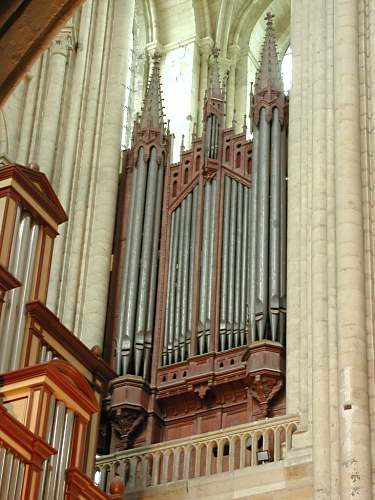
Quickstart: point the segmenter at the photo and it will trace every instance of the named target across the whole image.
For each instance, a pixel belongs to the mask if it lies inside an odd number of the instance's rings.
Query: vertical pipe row
[[[180,342],[181,340],[182,299],[182,288],[183,266],[184,242],[185,223],[186,213],[186,200],[184,200],[180,207],[180,219],[178,241],[176,272],[176,292],[175,315],[174,341],[173,344],[173,356],[174,362],[179,362],[179,352],[181,348]]]
[[[237,204],[237,181],[231,178],[231,194],[230,217],[229,244],[228,242],[229,250],[229,260],[228,283],[228,313],[227,348],[230,349],[234,347],[233,337],[234,315],[235,291],[235,266],[236,250]]]
[[[241,300],[241,287],[242,265],[242,249],[243,227],[243,185],[233,180],[235,182],[237,191],[237,204],[236,211],[237,211],[235,253],[235,274],[234,278],[235,284],[235,290],[234,294],[235,298],[234,305],[234,314],[233,333],[234,347],[238,347],[240,344],[240,317],[242,305]]]
[[[257,223],[256,254],[257,258],[256,263],[256,287],[255,310],[255,315],[257,331],[257,338],[262,341],[265,337],[268,306],[268,261],[269,239],[269,174],[270,140],[270,125],[267,121],[266,116],[266,111],[263,107],[260,112],[259,135],[259,165],[257,179],[258,188],[257,199]]]
[[[175,327],[175,314],[176,294],[177,262],[178,243],[179,239],[180,225],[180,207],[178,207],[172,215],[172,224],[174,225],[173,232],[173,238],[171,241],[171,266],[169,271],[171,276],[170,283],[170,306],[169,310],[168,335],[167,362],[169,364],[174,362],[173,357],[173,350]]]
[[[158,175],[158,167],[156,159],[156,148],[152,148],[147,182],[142,241],[142,246],[139,275],[139,291],[136,306],[135,341],[135,375],[142,375],[144,370],[142,364],[144,352],[144,345],[146,333],[147,317],[147,310],[149,302],[149,282],[151,270],[151,264],[153,245],[153,234],[155,210],[156,195]]]
[[[179,342],[180,346],[180,360],[182,361],[186,359],[187,343],[188,319],[188,303],[189,281],[189,259],[191,234],[192,216],[192,194],[191,192],[183,202],[185,206],[185,221],[183,229],[184,232],[183,237],[183,251],[182,274],[182,288],[181,292],[182,296],[181,305],[181,317],[180,338]]]
[[[24,308],[29,298],[30,290],[34,272],[36,248],[39,231],[39,226],[32,219],[31,214],[24,210],[19,217],[20,223],[16,224],[17,234],[12,251],[10,265],[10,270],[15,277],[23,284],[18,288],[9,291],[6,296],[6,301],[0,323],[0,371],[5,371],[17,368],[22,348],[22,344],[25,324],[25,313]]]
[[[134,206],[134,210],[132,220],[132,229],[131,240],[128,247],[129,257],[129,269],[128,282],[126,290],[126,294],[125,309],[120,312],[123,317],[122,344],[122,355],[123,373],[128,373],[130,362],[132,361],[131,357],[134,338],[134,329],[137,305],[139,276],[139,263],[142,241],[143,217],[144,216],[147,176],[148,171],[146,163],[144,159],[144,149],[140,147],[138,154],[136,169],[138,169],[135,196],[133,200]]]
[[[222,254],[221,288],[220,317],[220,333],[219,331],[220,338],[219,347],[221,351],[225,350],[226,346],[227,325],[228,297],[228,284],[229,262],[229,237],[230,225],[231,203],[231,180],[228,176],[224,176],[224,202],[223,225]]]
[[[270,181],[270,225],[269,270],[269,311],[271,334],[272,341],[278,340],[279,313],[280,305],[280,179],[280,146],[281,134],[278,108],[274,108],[272,113],[271,138],[271,158]]]
[[[64,432],[63,436],[59,450],[59,457],[57,478],[56,491],[55,495],[54,500],[64,500],[65,494],[65,474],[69,464],[71,448],[71,444],[74,424],[74,419],[75,415],[72,410],[67,410],[65,414],[64,427]]]
[[[157,191],[155,205],[155,215],[153,231],[153,241],[150,280],[147,317],[147,323],[145,341],[144,370],[143,376],[147,378],[148,376],[151,359],[152,335],[154,323],[155,308],[157,288],[158,260],[161,219],[164,175],[164,166],[160,165],[158,168],[158,172]]]
[[[173,328],[172,323],[173,317],[171,304],[173,291],[172,284],[172,271],[173,249],[175,237],[176,215],[176,211],[174,211],[171,216],[171,226],[169,246],[168,271],[167,297],[166,304],[166,317],[165,326],[163,347],[162,356],[162,365],[164,366],[168,364],[170,358],[168,353],[169,345],[170,329]]]
[[[197,220],[198,198],[199,189],[197,185],[192,192],[192,225],[190,242],[189,255],[189,279],[188,310],[188,321],[187,344],[187,356],[190,356],[191,350],[192,324],[193,309],[194,283],[194,270],[195,254],[195,250],[197,231]]]
[[[215,215],[216,213],[215,206],[217,182],[215,177],[211,182],[211,195],[210,206],[208,215],[209,219],[209,238],[208,245],[209,243],[208,256],[208,267],[207,272],[208,276],[207,283],[206,310],[206,321],[205,336],[206,352],[211,351],[211,328],[212,324],[211,320],[212,302],[212,296],[214,261],[214,251],[215,229]]]

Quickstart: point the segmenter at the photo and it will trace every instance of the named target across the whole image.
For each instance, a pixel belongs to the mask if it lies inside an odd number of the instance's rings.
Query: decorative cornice
[[[66,26],[61,30],[57,36],[53,41],[50,48],[52,54],[60,54],[66,57],[70,51],[74,50],[76,43],[76,34],[75,30],[73,26]]]

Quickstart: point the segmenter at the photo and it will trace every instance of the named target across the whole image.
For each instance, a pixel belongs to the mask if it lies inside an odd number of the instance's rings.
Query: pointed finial
[[[270,89],[277,92],[283,92],[283,84],[281,74],[280,62],[279,62],[273,26],[273,19],[274,17],[271,12],[268,12],[265,18],[266,22],[266,29],[264,41],[262,49],[260,66],[256,76],[255,87],[255,95],[265,90]]]
[[[139,117],[140,128],[145,128],[164,129],[164,116],[162,103],[160,77],[160,65],[161,55],[157,52],[155,52],[152,57],[153,65],[151,74],[146,91],[140,118]]]
[[[236,117],[236,109],[233,110],[232,126],[233,130],[235,127],[237,122]]]
[[[223,98],[220,81],[219,68],[218,60],[220,49],[215,46],[212,50],[213,61],[211,67],[209,82],[208,88],[207,97],[213,97],[221,99]]]
[[[243,117],[243,123],[242,130],[243,128],[243,133],[246,134],[247,128],[246,118],[246,114],[244,114]]]
[[[185,138],[184,134],[182,134],[181,141],[181,145],[180,147],[182,153],[185,149],[184,142],[184,136]]]

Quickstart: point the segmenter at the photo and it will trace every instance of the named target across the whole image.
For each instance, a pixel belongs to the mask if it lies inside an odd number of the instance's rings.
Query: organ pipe
[[[280,317],[279,321],[280,327],[279,338],[279,342],[283,344],[285,343],[286,318],[286,291],[287,251],[287,192],[286,175],[287,177],[286,168],[286,131],[284,126],[281,135],[281,143],[280,178]]]
[[[188,322],[188,304],[189,282],[189,256],[190,250],[192,207],[192,195],[191,192],[183,202],[185,206],[185,219],[183,239],[183,253],[182,270],[181,311],[180,344],[180,361],[186,360]]]
[[[229,261],[228,284],[228,323],[227,348],[230,349],[234,347],[233,338],[234,309],[235,297],[235,271],[236,239],[237,199],[237,182],[233,179],[231,179],[231,200],[230,217],[229,250]]]
[[[194,268],[195,256],[196,234],[197,211],[198,209],[198,187],[195,187],[192,193],[192,223],[190,243],[189,254],[189,287],[188,310],[188,321],[187,344],[187,355],[189,356],[191,352],[192,321],[193,308],[194,282]]]
[[[211,348],[211,315],[212,299],[213,277],[214,255],[215,224],[215,217],[216,213],[215,211],[216,189],[216,179],[211,180],[211,191],[209,213],[209,238],[208,261],[208,267],[207,272],[208,276],[207,283],[206,308],[206,319],[205,336],[206,352],[209,352]]]
[[[181,344],[182,299],[182,288],[183,266],[184,244],[184,236],[186,212],[186,201],[184,200],[180,207],[180,226],[178,240],[176,279],[176,292],[175,315],[175,319],[174,340],[173,345],[174,361],[179,362],[179,353],[182,347]]]
[[[249,194],[249,189],[244,186],[243,189],[243,229],[241,255],[242,259],[241,266],[241,273],[238,278],[241,279],[241,297],[240,320],[240,344],[245,345],[246,334],[245,330],[246,326],[246,315],[248,308],[248,297],[247,288],[249,284],[248,281],[248,276],[247,267],[249,267],[248,256],[248,249],[249,251],[248,243],[249,221],[248,216]]]
[[[224,176],[224,201],[223,224],[223,233],[222,256],[221,285],[221,296],[220,319],[220,350],[225,350],[226,346],[227,324],[228,298],[228,284],[229,262],[229,247],[228,243],[229,239],[231,196],[231,180],[228,176]]]
[[[249,301],[249,341],[253,343],[256,339],[255,305],[256,282],[257,266],[256,241],[257,241],[257,213],[258,191],[257,181],[258,175],[258,161],[259,139],[259,133],[258,128],[255,128],[253,136],[253,159],[252,157],[253,164],[252,177],[251,202],[249,205],[249,220],[251,221],[250,230],[250,257],[249,276],[250,280]]]
[[[269,218],[269,172],[270,140],[270,124],[267,122],[265,109],[263,107],[260,112],[259,137],[259,164],[257,180],[258,187],[257,198],[257,213],[256,264],[257,275],[255,306],[255,314],[258,339],[262,341],[265,337],[268,303],[268,272]]]
[[[271,333],[271,340],[277,341],[277,334],[279,318],[280,298],[280,140],[281,136],[280,131],[279,112],[277,108],[273,108],[273,113],[271,129],[271,144],[270,199],[270,246],[269,250],[270,254],[269,259],[269,309]]]
[[[146,197],[143,229],[142,250],[140,263],[139,290],[138,299],[136,307],[135,344],[135,374],[140,376],[143,372],[142,360],[143,360],[147,321],[147,312],[149,300],[149,283],[152,263],[153,235],[156,194],[157,189],[158,167],[156,157],[156,149],[152,147],[147,184]]]
[[[243,187],[239,182],[233,181],[236,182],[237,196],[237,214],[236,237],[235,264],[235,300],[234,317],[233,332],[234,346],[237,347],[240,345],[240,317],[242,305],[241,300],[241,287],[242,265],[242,249],[243,227]]]

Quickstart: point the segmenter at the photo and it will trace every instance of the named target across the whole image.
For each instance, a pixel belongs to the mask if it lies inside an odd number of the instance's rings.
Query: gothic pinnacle
[[[278,57],[273,26],[273,17],[272,13],[268,12],[265,19],[266,21],[266,28],[265,37],[262,49],[260,66],[256,76],[255,87],[255,94],[257,94],[268,89],[278,92],[283,92],[283,84],[281,74],[280,63]]]
[[[160,74],[160,60],[161,56],[156,53],[153,57],[153,66],[151,76],[146,91],[139,123],[141,128],[164,129],[164,117],[161,93]]]
[[[220,82],[218,58],[220,50],[216,47],[212,50],[213,62],[211,67],[207,97],[212,97],[220,99],[223,99],[223,95]]]

